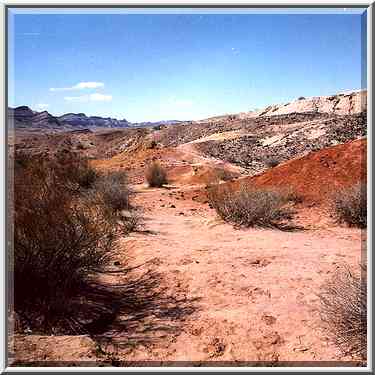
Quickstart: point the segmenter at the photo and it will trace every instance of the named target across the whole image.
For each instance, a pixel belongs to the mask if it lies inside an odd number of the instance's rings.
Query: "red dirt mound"
[[[345,186],[350,186],[360,181],[366,181],[366,161],[367,139],[362,139],[326,148],[317,152],[313,152],[301,158],[291,160],[274,168],[268,170],[260,175],[249,177],[228,183],[235,188],[240,184],[246,183],[256,187],[289,188],[306,198],[306,200],[321,203],[325,201],[332,193]]]

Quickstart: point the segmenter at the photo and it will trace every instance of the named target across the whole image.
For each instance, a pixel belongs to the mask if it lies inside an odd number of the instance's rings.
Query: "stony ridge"
[[[93,128],[120,128],[143,127],[147,127],[176,124],[180,122],[176,120],[172,120],[152,122],[131,123],[125,119],[119,120],[111,117],[87,116],[83,113],[68,113],[61,116],[52,116],[48,111],[38,112],[33,110],[26,106],[22,106],[15,108],[8,108],[8,121],[11,126],[13,125],[17,129],[43,129],[67,131],[71,131],[75,129]]]

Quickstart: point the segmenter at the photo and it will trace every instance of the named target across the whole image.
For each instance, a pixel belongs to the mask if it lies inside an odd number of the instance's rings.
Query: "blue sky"
[[[247,111],[274,103],[288,102],[300,96],[330,95],[340,91],[361,88],[361,12],[342,11],[337,14],[260,14],[256,13],[230,14],[210,14],[197,10],[192,14],[114,14],[113,8],[110,14],[39,14],[13,11],[9,20],[9,106],[28,105],[36,110],[46,110],[55,115],[71,112],[125,118],[131,121],[153,121],[171,119],[198,119],[220,114]]]

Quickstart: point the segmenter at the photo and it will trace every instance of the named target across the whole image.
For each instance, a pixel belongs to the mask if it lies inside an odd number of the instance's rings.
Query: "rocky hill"
[[[164,128],[154,134],[155,139],[164,146],[173,147],[188,143],[193,143],[195,148],[208,156],[235,164],[245,169],[246,173],[252,175],[260,173],[271,166],[327,147],[361,138],[367,136],[367,91],[354,91],[326,97],[300,98],[284,105],[273,105],[258,111],[217,117]]]
[[[324,148],[318,151],[310,153],[300,158],[292,159],[287,161],[281,165],[266,170],[265,172],[255,176],[241,178],[227,183],[237,189],[242,184],[264,188],[280,188],[287,187],[291,189],[300,196],[307,198],[315,202],[321,202],[328,201],[331,196],[345,186],[351,186],[362,181],[366,181],[366,164],[367,140],[364,138]]]
[[[198,123],[229,121],[244,119],[284,115],[296,113],[317,113],[333,115],[346,115],[359,113],[367,110],[367,90],[358,90],[354,91],[350,91],[328,96],[321,96],[306,98],[302,96],[289,103],[281,104],[274,104],[270,105],[265,108],[246,112],[217,116],[198,121],[195,122]]]
[[[57,118],[63,125],[70,125],[74,127],[86,127],[84,128],[97,127],[120,128],[128,127],[132,124],[125,119],[119,120],[113,118],[107,117],[109,118],[104,118],[97,116],[87,116],[83,113],[73,114],[75,113],[68,113]]]
[[[273,165],[278,164],[293,158],[300,157],[314,151],[338,144],[365,137],[367,133],[366,125],[367,121],[366,112],[358,113],[360,114],[312,118],[306,121],[291,121],[289,115],[265,118],[257,126],[248,124],[229,138],[224,136],[220,139],[211,138],[194,141],[196,147],[202,152],[215,158],[229,161],[246,169],[249,174],[256,174],[263,171]]]
[[[40,112],[34,111],[27,106],[21,106],[16,108],[8,108],[8,122],[17,129],[46,130],[71,131],[78,128],[78,129],[113,128],[147,127],[149,127],[179,123],[181,121],[173,120],[150,122],[131,123],[125,119],[119,120],[111,117],[87,116],[83,113],[68,113],[61,116],[54,116],[46,111]]]
[[[360,113],[367,109],[367,90],[361,90],[345,93],[339,93],[335,95],[314,97],[308,98],[301,97],[289,103],[276,105],[272,105],[262,110],[255,111],[240,115],[240,117],[260,117],[282,115],[292,113],[305,113],[309,112],[333,114],[338,115],[344,115]]]

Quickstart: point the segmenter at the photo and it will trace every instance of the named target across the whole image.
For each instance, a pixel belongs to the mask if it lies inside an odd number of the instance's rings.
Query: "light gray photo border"
[[[71,3],[67,2],[31,3],[14,1],[4,3],[1,7],[3,28],[2,47],[2,56],[1,61],[3,86],[0,110],[3,121],[3,136],[1,142],[1,154],[3,158],[1,165],[1,170],[3,174],[2,184],[1,205],[3,209],[2,223],[0,235],[3,240],[2,260],[3,278],[1,288],[2,315],[1,324],[1,331],[3,339],[1,343],[0,371],[5,373],[40,372],[151,372],[227,372],[231,371],[242,372],[268,373],[279,372],[318,372],[373,373],[373,335],[374,331],[372,318],[374,295],[372,284],[372,274],[374,262],[372,251],[372,214],[373,210],[372,193],[372,147],[373,141],[372,120],[373,96],[372,92],[373,84],[372,66],[373,56],[372,44],[374,39],[374,31],[372,23],[374,12],[373,4],[364,2],[350,3],[346,2],[322,4],[317,2],[295,3],[288,2],[280,3],[242,3],[238,4],[222,3],[187,3],[182,4],[170,3],[128,3],[123,2],[113,3]],[[146,366],[122,368],[108,367],[66,367],[62,366],[38,367],[9,367],[9,332],[11,328],[8,323],[8,306],[12,304],[11,298],[12,282],[9,272],[8,254],[11,245],[11,220],[9,220],[10,207],[12,200],[8,194],[12,191],[12,167],[9,163],[8,137],[12,130],[12,124],[9,124],[7,115],[9,78],[8,73],[9,54],[8,47],[8,9],[36,9],[49,8],[58,10],[64,8],[85,9],[89,8],[108,9],[112,8],[149,9],[157,9],[161,10],[169,8],[182,9],[231,9],[260,8],[264,9],[319,8],[367,8],[366,13],[367,31],[362,45],[366,57],[363,62],[362,75],[362,87],[367,87],[367,99],[368,103],[367,118],[368,139],[367,158],[367,199],[369,207],[368,214],[367,245],[364,256],[368,263],[367,282],[367,294],[368,313],[367,322],[368,331],[367,343],[368,347],[367,366],[358,368],[344,366],[340,367],[324,364],[310,366],[266,367],[231,366],[224,363],[220,366],[205,365],[196,370],[183,364],[173,364],[169,367],[158,367]],[[199,365],[192,363],[187,363],[191,366]]]

